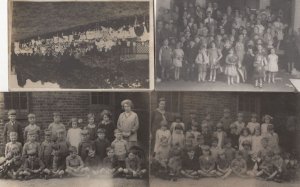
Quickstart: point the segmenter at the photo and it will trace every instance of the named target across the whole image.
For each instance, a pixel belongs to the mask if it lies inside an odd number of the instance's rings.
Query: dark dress
[[[113,141],[115,137],[114,136],[114,129],[116,128],[113,123],[114,122],[110,121],[107,123],[106,123],[103,121],[101,121],[98,125],[98,129],[102,128],[105,129],[105,133],[106,137],[110,143],[111,142]]]

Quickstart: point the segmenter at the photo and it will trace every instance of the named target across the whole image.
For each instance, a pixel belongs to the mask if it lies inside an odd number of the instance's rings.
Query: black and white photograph
[[[25,187],[36,186],[87,186],[92,187],[96,186],[111,187],[123,186],[138,187],[149,186],[148,179],[149,169],[148,164],[149,146],[150,108],[149,93],[131,92],[8,92],[0,94],[0,187],[21,186]]]
[[[242,91],[293,92],[300,84],[300,13],[300,2],[295,0],[175,0],[155,0],[155,72],[156,90],[163,91]]]
[[[78,90],[83,89],[87,90],[114,89],[128,90],[133,89],[148,90],[153,87],[151,70],[154,63],[153,58],[153,35],[152,31],[153,2],[148,0],[137,1],[133,0],[105,0],[75,1],[66,0],[58,1],[27,1],[9,0],[10,53],[9,76],[9,89],[16,91],[41,91]]]
[[[151,129],[150,186],[170,186],[174,187],[191,186],[219,187],[230,186],[249,186],[262,187],[266,186],[279,187],[295,187],[300,185],[299,161],[300,155],[299,137],[300,133],[299,123],[300,117],[300,95],[295,93],[271,93],[219,92],[151,92]]]

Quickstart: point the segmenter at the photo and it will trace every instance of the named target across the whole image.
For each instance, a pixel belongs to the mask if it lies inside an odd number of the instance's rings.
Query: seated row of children
[[[278,135],[274,131],[274,126],[270,123],[273,118],[269,115],[264,115],[264,124],[259,124],[256,120],[257,116],[253,114],[250,121],[247,126],[243,121],[242,114],[238,114],[238,120],[230,125],[228,130],[225,131],[225,122],[220,121],[215,127],[211,124],[204,120],[201,126],[195,121],[191,123],[191,129],[185,130],[185,125],[178,116],[168,129],[168,122],[164,120],[160,122],[161,127],[156,132],[156,136],[154,148],[154,153],[151,166],[151,172],[157,177],[176,181],[178,177],[186,177],[196,179],[204,177],[220,177],[224,179],[231,175],[235,175],[244,178],[253,177],[280,182],[293,180],[296,174],[297,162],[294,156],[288,153],[283,153],[280,148]]]
[[[75,147],[69,132],[67,137],[64,128],[58,128],[60,123],[57,119],[57,114],[54,115],[55,122],[49,125],[49,128],[44,131],[44,141],[42,141],[38,130],[34,129],[30,126],[32,121],[35,121],[35,114],[29,114],[28,116],[30,123],[25,129],[26,141],[24,145],[18,141],[19,133],[12,130],[9,133],[10,142],[5,145],[5,156],[0,158],[0,178],[7,178],[25,180],[36,178],[60,178],[66,176],[77,176],[100,177],[98,176],[113,177],[144,178],[147,169],[143,169],[143,159],[138,151],[129,147],[127,141],[123,139],[123,134],[118,128],[113,131],[115,138],[110,144],[106,137],[106,130],[103,128],[98,128],[96,132],[96,140],[90,140],[91,133],[86,129],[81,130],[77,125],[75,120],[73,120],[72,127],[69,131],[78,129],[80,133],[76,140],[79,143]],[[16,115],[15,112],[9,112],[9,119],[16,119],[10,115]]]

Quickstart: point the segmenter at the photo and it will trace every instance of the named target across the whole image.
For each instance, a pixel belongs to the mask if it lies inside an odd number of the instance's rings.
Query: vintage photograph
[[[148,174],[150,111],[149,93],[101,92],[9,92],[0,94],[0,187],[21,186],[97,186],[101,185],[105,187],[126,186],[134,187],[149,186]]]
[[[39,1],[20,1],[10,0],[10,50],[9,89],[17,91],[24,90],[29,91],[33,90],[90,89],[140,89],[149,90],[151,86],[151,79],[150,70],[153,65],[152,59],[153,35],[151,31],[152,27],[152,1],[128,1],[124,0],[118,1],[114,0],[110,1],[71,1],[67,0],[47,2]]]
[[[300,155],[299,137],[300,133],[299,123],[300,117],[300,95],[295,93],[247,93],[239,92],[233,93],[223,92],[152,92],[151,97],[151,129],[150,186],[212,186],[216,187],[233,186],[253,186],[258,187],[269,186],[295,187],[300,185],[299,161]]]
[[[166,0],[162,1],[156,0],[155,5],[156,9],[155,14],[155,42],[156,90],[165,91],[179,91],[183,90],[192,91],[248,91],[289,92],[295,91],[294,84],[291,80],[300,78],[300,64],[299,60],[300,48],[300,2],[296,0],[176,0]]]

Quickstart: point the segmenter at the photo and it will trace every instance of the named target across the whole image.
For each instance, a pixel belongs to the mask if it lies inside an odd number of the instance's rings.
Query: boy
[[[59,152],[61,157],[64,161],[68,155],[69,151],[70,144],[66,141],[65,130],[63,129],[59,129],[56,133],[57,138],[56,142],[53,143],[56,144],[57,144],[59,148]],[[63,163],[64,168],[65,167],[65,163]]]
[[[141,169],[141,161],[139,157],[138,157],[134,151],[130,151],[127,158],[125,159],[126,167],[123,171],[125,174],[127,178],[141,178],[145,175],[146,171],[146,169]]]
[[[24,132],[24,139],[26,143],[27,139],[27,133],[30,131],[36,131],[37,136],[36,139],[38,141],[39,141],[41,136],[41,132],[40,127],[36,125],[36,121],[35,114],[30,113],[30,114],[27,115],[29,124],[25,127]]]
[[[243,153],[240,151],[239,150],[236,154],[236,155],[235,159],[231,162],[231,166],[232,172],[238,176],[239,177],[245,178],[247,173],[247,166],[246,162],[243,158]]]
[[[227,108],[225,108],[224,111],[223,116],[220,121],[223,125],[223,129],[228,135],[230,128],[231,123],[232,125],[232,120],[230,114],[230,110]]]
[[[23,176],[25,180],[36,178],[39,178],[41,173],[45,167],[43,162],[37,157],[37,153],[36,150],[32,149],[31,149],[27,151],[28,158],[26,158],[23,166],[23,170],[21,171],[20,172],[20,176]]]
[[[93,122],[95,122],[95,118],[94,114],[90,113],[87,116],[88,120],[88,124],[87,125],[84,129],[86,129],[87,130],[89,135],[89,139],[92,141],[96,140],[97,136],[97,127],[95,123]]]
[[[170,156],[168,161],[168,165],[167,165],[169,170],[169,174],[170,180],[176,181],[177,179],[177,177],[179,177],[182,166],[181,160],[182,150],[179,144],[177,143],[171,148],[170,152]]]
[[[182,162],[181,174],[185,177],[194,179],[198,178],[198,172],[197,172],[199,168],[198,158],[196,157],[194,149],[190,148],[184,153],[183,157]]]
[[[169,43],[168,39],[164,39],[163,44],[164,45],[160,48],[159,55],[159,64],[161,68],[161,77],[163,81],[171,79],[170,78],[170,72],[172,64],[172,57],[173,53],[171,48],[169,47]]]
[[[192,142],[193,146],[196,146],[197,142],[196,144],[197,141],[196,138],[201,134],[198,130],[199,126],[197,122],[192,122],[191,130],[186,133],[186,135],[187,137],[189,133],[190,134],[193,135],[194,139],[193,137]]]
[[[212,140],[211,147],[210,146],[210,151],[211,155],[214,160],[217,160],[218,155],[219,151],[223,150],[219,147],[218,146],[218,140],[215,136]]]
[[[9,122],[6,123],[3,130],[4,144],[6,144],[9,140],[10,131],[11,132],[17,132],[18,135],[17,142],[19,142],[23,145],[22,129],[22,125],[17,121],[16,120],[16,111],[12,109],[13,110],[9,110],[8,113]]]
[[[6,157],[10,154],[11,154],[13,146],[14,148],[16,145],[19,150],[20,153],[22,149],[22,144],[19,142],[17,142],[18,135],[17,132],[12,132],[14,131],[10,132],[9,136],[10,138],[10,142],[7,143],[5,147],[5,157]]]
[[[236,124],[237,129],[237,133],[240,134],[241,131],[244,127],[245,129],[245,122],[243,121],[244,115],[243,117],[243,113],[238,113],[237,117],[237,121],[234,122],[235,126]]]
[[[215,160],[213,158],[210,154],[210,150],[209,146],[203,146],[202,148],[203,154],[199,159],[200,169],[199,167],[198,174],[199,172],[200,176],[207,177],[212,177],[216,176],[215,164]]]
[[[103,161],[102,167],[99,172],[100,174],[105,175],[113,175],[113,173],[115,173],[118,168],[118,161],[114,153],[114,149],[111,147],[107,147],[106,149],[107,157],[104,158]]]
[[[52,150],[53,142],[51,142],[51,131],[49,130],[45,130],[44,132],[45,136],[45,140],[42,143],[40,147],[39,156],[39,157],[43,162],[44,163],[46,168],[50,167],[51,165],[51,160]]]
[[[35,152],[37,154],[40,150],[40,146],[39,142],[36,141],[36,131],[29,131],[27,134],[28,138],[27,136],[27,141],[24,145],[23,147],[22,156],[23,158],[27,158],[28,154],[28,152]]]
[[[236,124],[231,124],[230,127],[230,131],[228,135],[228,137],[231,141],[232,147],[236,149],[238,149],[239,145],[239,134],[237,132],[237,128]]]
[[[66,173],[70,175],[71,176],[85,176],[89,170],[88,168],[84,167],[84,164],[80,156],[78,155],[77,154],[77,150],[75,146],[71,146],[69,150],[70,153],[68,157],[67,155],[66,162]]]
[[[49,125],[48,129],[51,131],[51,135],[54,139],[55,138],[57,137],[57,133],[59,130],[63,130],[65,133],[66,135],[66,130],[64,124],[63,124],[59,121],[61,121],[61,114],[58,112],[54,112],[53,115],[53,122]]]
[[[230,175],[232,171],[230,167],[231,161],[228,157],[227,158],[224,150],[221,151],[219,151],[218,156],[216,163],[217,169],[217,175],[221,177],[223,178],[221,179],[225,179],[226,178]]]
[[[236,150],[232,147],[231,141],[230,139],[226,139],[225,141],[224,152],[226,157],[230,162],[234,159],[236,154]]]
[[[16,144],[12,144],[10,147],[10,151],[4,158],[0,165],[0,175],[1,179],[2,177],[6,178],[7,177],[12,179],[16,179],[18,177],[21,170],[22,162],[21,150],[19,146]],[[10,133],[14,133],[16,132],[12,132]]]
[[[84,162],[86,158],[87,158],[89,149],[92,148],[94,150],[95,150],[95,146],[93,142],[89,139],[89,132],[86,130],[82,130],[81,132],[81,136],[82,138],[80,144],[79,142],[78,150],[78,154]]]
[[[45,179],[48,179],[50,177],[55,178],[53,177],[57,177],[62,178],[63,174],[64,174],[65,164],[64,165],[65,159],[61,156],[59,150],[60,152],[59,145],[57,144],[52,144],[51,162],[48,166],[47,165],[43,171],[43,172]]]
[[[94,148],[92,147],[91,146],[88,150],[88,155],[84,161],[85,166],[88,167],[91,173],[91,174],[96,175],[98,174],[98,171],[97,171],[99,164],[99,159],[100,158],[96,157],[95,151],[96,152]]]
[[[114,150],[116,156],[118,160],[118,164],[120,167],[125,168],[125,161],[126,155],[128,151],[128,146],[127,141],[123,139],[123,137],[122,133],[119,129],[115,129],[114,132],[116,138],[115,139],[111,144],[111,146]]]
[[[274,152],[272,151],[268,151],[261,165],[260,164],[260,169],[261,169],[257,174],[256,176],[266,180],[273,180],[276,176],[278,173],[278,171],[275,165],[274,164],[273,160]]]
[[[106,133],[105,129],[101,129],[101,128],[97,130],[97,134],[98,138],[95,141],[95,145],[96,155],[101,163],[106,156],[107,156],[106,154],[106,150],[110,145],[109,141],[107,140],[105,136],[105,131]]]
[[[202,133],[204,140],[204,144],[206,145],[210,145],[211,143],[212,135],[210,131],[209,130],[208,125],[204,123],[203,125],[202,123]]]

